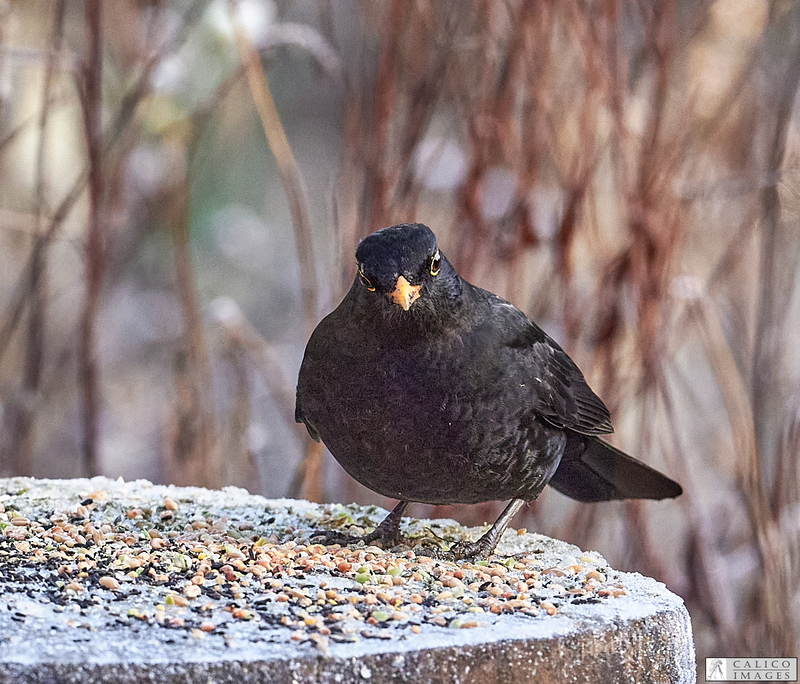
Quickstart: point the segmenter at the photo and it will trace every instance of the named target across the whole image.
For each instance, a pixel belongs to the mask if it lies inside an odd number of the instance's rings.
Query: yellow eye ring
[[[358,271],[358,275],[361,283],[368,291],[373,292],[377,289],[373,284],[371,280],[364,274],[362,267],[359,267]]]
[[[441,257],[438,250],[431,259],[430,268],[430,275],[434,276],[438,275],[441,267]]]

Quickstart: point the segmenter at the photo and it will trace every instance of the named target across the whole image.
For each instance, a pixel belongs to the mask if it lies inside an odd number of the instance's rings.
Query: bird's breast
[[[519,496],[529,479],[539,480],[538,470],[545,466],[528,457],[535,452],[545,452],[561,435],[533,419],[522,398],[523,384],[510,379],[499,360],[475,357],[457,338],[440,342],[427,340],[419,344],[402,345],[390,342],[373,346],[366,344],[319,355],[311,372],[301,373],[304,413],[336,459],[353,477],[374,490],[390,497],[436,503],[467,503]]]

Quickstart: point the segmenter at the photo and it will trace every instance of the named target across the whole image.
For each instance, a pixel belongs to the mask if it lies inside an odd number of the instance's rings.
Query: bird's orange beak
[[[407,312],[413,303],[420,295],[421,285],[412,286],[401,274],[397,280],[395,288],[389,297],[397,304],[403,308]]]

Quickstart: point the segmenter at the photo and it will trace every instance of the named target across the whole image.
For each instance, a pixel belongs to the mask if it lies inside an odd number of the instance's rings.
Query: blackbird
[[[400,501],[386,519],[364,541],[398,542],[400,518],[410,502],[463,504],[512,499],[490,530],[476,542],[455,544],[450,551],[456,559],[491,555],[508,523],[524,503],[536,499],[546,484],[577,501],[594,502],[620,499],[661,499],[681,495],[681,485],[598,438],[613,431],[608,409],[589,387],[581,371],[557,343],[523,313],[503,299],[462,279],[438,247],[435,235],[426,225],[415,223],[386,227],[363,239],[356,251],[358,270],[352,286],[338,307],[320,322],[309,340],[299,374],[296,401],[296,420],[305,424],[312,439],[322,441],[350,476],[376,492]]]

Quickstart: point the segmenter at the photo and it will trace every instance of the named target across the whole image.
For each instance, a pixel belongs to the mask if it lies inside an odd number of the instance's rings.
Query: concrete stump
[[[97,478],[72,480],[0,479],[0,682],[230,682],[234,683],[469,682],[694,682],[696,673],[690,619],[681,599],[651,578],[614,571],[599,554],[536,534],[508,530],[492,559],[475,563],[438,560],[436,546],[482,533],[448,520],[404,520],[403,531],[414,543],[393,549],[323,546],[310,536],[317,530],[369,531],[386,513],[378,508],[264,499],[233,487],[217,491]]]

